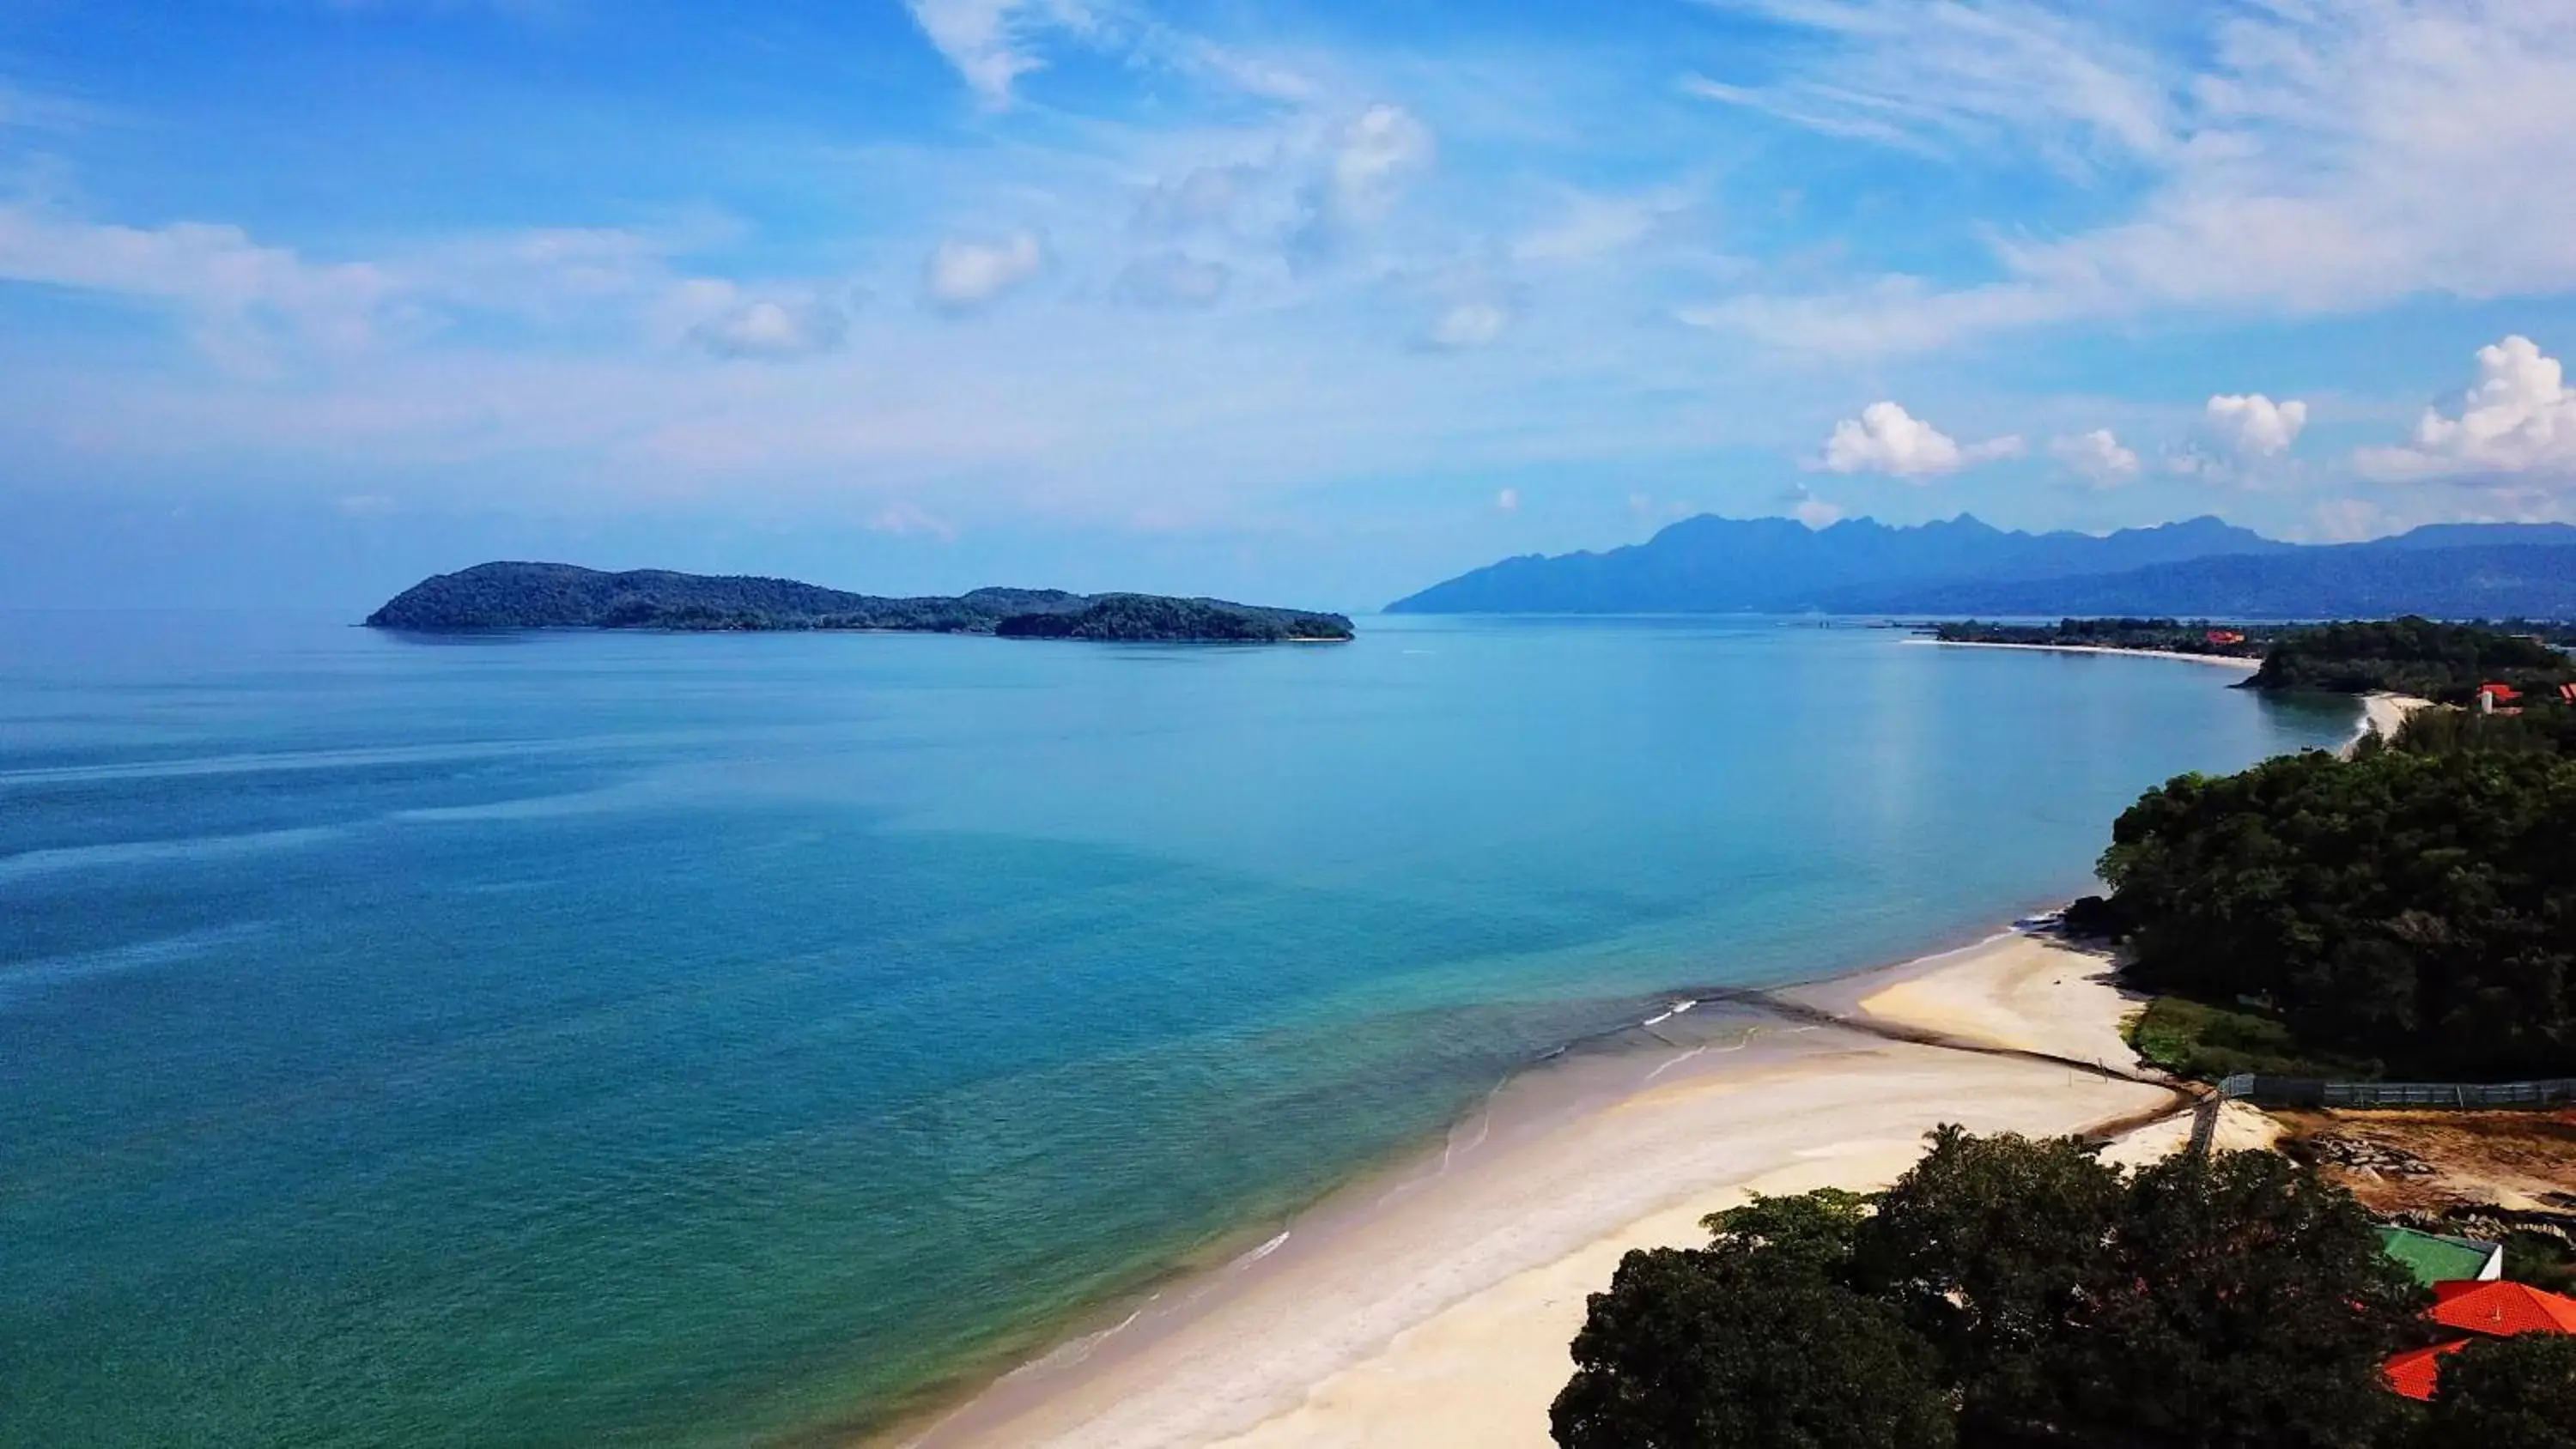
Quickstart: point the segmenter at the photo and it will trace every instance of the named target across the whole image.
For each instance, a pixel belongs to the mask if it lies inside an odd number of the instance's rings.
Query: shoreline
[[[1771,992],[1675,992],[1633,1046],[1554,1058],[1505,1079],[1483,1105],[1430,1143],[1328,1194],[1223,1267],[1178,1276],[1149,1297],[1103,1311],[1101,1323],[946,1408],[860,1443],[943,1449],[966,1445],[1226,1446],[1259,1449],[1394,1442],[1548,1443],[1545,1407],[1572,1369],[1566,1353],[1584,1306],[1628,1247],[1701,1242],[1698,1218],[1756,1192],[1884,1185],[1919,1156],[1921,1135],[1942,1122],[2050,1134],[2167,1123],[2188,1103],[2182,1092],[2132,1071],[2117,1025],[2130,1008],[2102,955],[2013,928],[1953,949]]]
[[[1996,649],[2160,659],[2236,668],[2249,672],[2260,669],[2262,660],[2235,656],[2193,654],[2167,650],[2126,649],[2106,646],[2014,643],[1997,641],[1957,641],[1918,637],[1903,641],[1908,644],[1965,649]]]
[[[2338,752],[2343,758],[2350,759],[2355,756],[2363,740],[2376,733],[2384,742],[2392,742],[2407,718],[2417,710],[2435,707],[2434,701],[2378,690],[2362,696],[2363,713],[2350,740]]]

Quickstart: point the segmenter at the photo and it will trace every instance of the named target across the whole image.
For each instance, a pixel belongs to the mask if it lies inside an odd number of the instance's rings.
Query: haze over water
[[[1630,1022],[1672,988],[1809,978],[1946,945],[2085,888],[2112,816],[2147,784],[2344,737],[2351,709],[2266,702],[2206,666],[1911,646],[1898,633],[1762,620],[1367,620],[1353,646],[1250,649],[1097,646],[909,636],[578,634],[422,642],[307,618],[0,615],[0,1413],[7,1445],[740,1445],[831,1441],[949,1375],[1040,1344],[1064,1317],[1261,1226],[1456,1116],[1506,1073],[1572,1038]]]

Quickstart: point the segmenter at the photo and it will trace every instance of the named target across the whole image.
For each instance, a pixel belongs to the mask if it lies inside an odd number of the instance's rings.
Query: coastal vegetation
[[[1086,596],[1055,590],[989,588],[954,597],[876,597],[782,579],[694,575],[655,570],[608,573],[564,564],[496,562],[429,578],[398,595],[365,620],[370,627],[426,632],[559,628],[725,631],[827,630],[997,634],[1013,637],[1129,641],[1274,642],[1288,640],[1348,640],[1354,634],[1349,618],[1338,614],[1248,606],[1214,599],[1125,594]]]
[[[2208,1079],[2245,1071],[2342,1078],[2392,1073],[2478,1081],[2576,1072],[2576,710],[2559,697],[2576,664],[2522,627],[2460,626],[2411,618],[2287,631],[2271,641],[2255,685],[2276,689],[2388,690],[2464,702],[2488,684],[2508,684],[2529,702],[2509,713],[2419,708],[2389,741],[2367,734],[2346,759],[2315,752],[2270,760],[2233,776],[2182,776],[2150,791],[2119,818],[2098,870],[2114,891],[2070,914],[2091,934],[2127,937],[2133,983],[2165,995],[2132,1024],[2132,1042],[2151,1063]]]
[[[2269,690],[2312,690],[2351,693],[2388,692],[2455,704],[2471,704],[2482,684],[2502,683],[2525,695],[2547,696],[2576,678],[2576,662],[2524,626],[2501,628],[2437,623],[2416,616],[2391,620],[2341,623],[2285,632],[2270,642],[2252,686]]]
[[[2445,1361],[2420,1442],[2428,1449],[2438,1446],[2472,1446],[2476,1449],[2564,1449],[2576,1435],[2576,1335],[2528,1334],[2472,1341]]]
[[[2415,1443],[2414,1410],[2381,1384],[2381,1361],[2415,1342],[2425,1294],[2381,1249],[2371,1218],[2350,1195],[2270,1152],[2175,1157],[2132,1173],[2107,1165],[2075,1139],[1981,1138],[1944,1126],[1916,1165],[1874,1201],[1838,1191],[1765,1199],[1710,1217],[1708,1248],[1630,1252],[1606,1292],[1593,1295],[1573,1353],[1578,1367],[1551,1412],[1556,1442],[1573,1449],[1668,1445],[1675,1449],[2092,1445],[2333,1449]],[[2549,1393],[2556,1365],[2511,1363],[2457,1395],[2514,1416]]]
[[[2375,1074],[2377,1062],[2317,1052],[2306,1047],[2277,1015],[2246,1007],[2230,1007],[2170,995],[2157,997],[2128,1022],[2123,1035],[2144,1062],[2179,1077],[2213,1082],[2241,1072],[2330,1079],[2351,1079]]]
[[[2280,626],[2218,624],[2207,620],[2184,621],[2173,618],[2116,617],[2112,618],[2066,618],[2054,624],[2005,624],[1968,620],[1933,625],[1932,636],[1945,643],[1999,643],[2040,646],[2126,649],[2259,659],[2269,638],[2282,632]]]
[[[1080,606],[1025,612],[997,621],[993,631],[1002,637],[1079,639],[1100,641],[1183,640],[1222,642],[1343,641],[1353,636],[1350,622],[1341,616],[1234,605],[1208,600],[1116,593],[1076,602]]]
[[[2276,1017],[2306,1053],[2376,1059],[2387,1071],[2465,1081],[2576,1072],[2576,760],[2530,750],[2419,750],[2402,744],[2344,760],[2320,753],[2273,759],[2232,777],[2182,776],[2150,792],[2120,817],[2099,867],[2129,935],[2135,984],[2211,1004],[2253,1003]]]

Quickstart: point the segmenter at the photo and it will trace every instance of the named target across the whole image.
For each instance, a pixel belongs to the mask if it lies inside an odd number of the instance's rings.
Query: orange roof
[[[2440,1358],[2463,1347],[2468,1340],[2462,1339],[2399,1354],[2387,1360],[2383,1367],[2385,1378],[2394,1392],[2421,1401],[2430,1401],[2438,1380]]]
[[[2531,1332],[2576,1334],[2576,1300],[2509,1281],[2466,1281],[2435,1284],[2436,1304],[2429,1315],[2436,1322],[2461,1331],[2496,1336],[2509,1336]]]

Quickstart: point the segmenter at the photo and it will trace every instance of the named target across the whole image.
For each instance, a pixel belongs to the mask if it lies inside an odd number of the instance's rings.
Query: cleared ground
[[[2576,1110],[2543,1112],[2375,1111],[2276,1111],[2271,1114],[2288,1130],[2285,1151],[2318,1164],[2326,1175],[2378,1212],[2439,1211],[2449,1207],[2490,1203],[2518,1211],[2576,1212]]]

